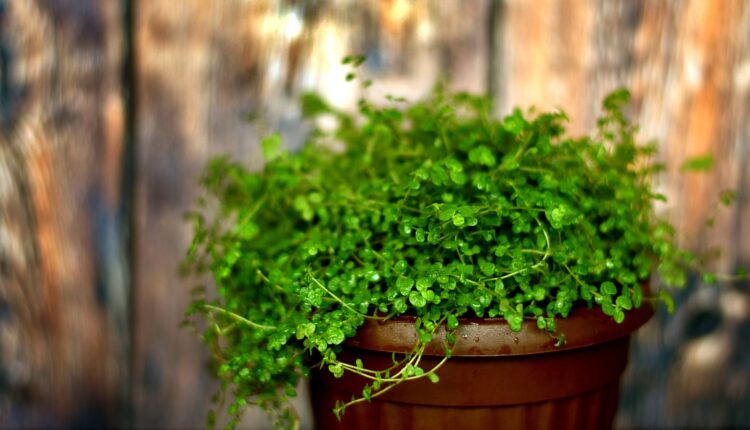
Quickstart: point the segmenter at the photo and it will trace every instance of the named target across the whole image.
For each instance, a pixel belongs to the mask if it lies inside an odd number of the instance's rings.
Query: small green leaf
[[[417,291],[412,291],[409,295],[409,302],[416,308],[421,308],[425,306],[427,302],[425,298]]]
[[[461,171],[450,171],[449,175],[451,179],[455,184],[462,185],[466,183],[468,179],[466,175]]]
[[[505,317],[506,318],[512,331],[516,332],[520,332],[522,326],[523,320],[523,316],[520,314],[515,313]]]
[[[404,370],[404,374],[408,377],[414,376],[415,372],[413,364],[410,363],[405,366],[403,370]]]
[[[560,229],[564,227],[568,221],[571,214],[569,208],[565,205],[559,205],[549,210],[545,211],[545,215],[554,229]]]
[[[420,292],[426,301],[431,302],[435,299],[435,295],[433,291],[431,290],[425,290]]]
[[[459,326],[459,322],[457,317],[455,315],[452,314],[448,315],[447,320],[446,319],[448,329],[452,330],[457,328]]]
[[[482,273],[487,276],[492,276],[495,272],[496,266],[494,263],[483,260],[480,260],[479,266]]]
[[[343,376],[344,372],[343,366],[340,364],[332,364],[328,366],[329,371],[333,374],[335,378],[339,378]]]
[[[421,228],[417,228],[416,232],[415,233],[415,237],[416,241],[420,243],[424,242],[426,238],[426,234],[424,230]]]
[[[455,226],[463,226],[465,222],[465,220],[464,216],[459,213],[455,213],[452,217],[452,221]]]
[[[590,286],[586,285],[581,285],[580,290],[581,298],[588,301],[592,299],[593,298],[592,289]]]
[[[456,208],[453,206],[447,206],[442,209],[441,209],[439,217],[440,221],[447,221],[451,219],[454,215],[456,212]]]
[[[617,294],[617,289],[613,282],[607,281],[606,281],[602,283],[600,287],[600,291],[604,294],[609,295],[613,295]]]
[[[403,274],[407,271],[408,267],[408,263],[404,260],[399,260],[394,266],[394,272],[399,275]]]
[[[421,277],[417,279],[416,283],[416,287],[419,292],[424,291],[428,289],[433,285],[434,281],[432,278],[425,277]]]
[[[664,290],[660,290],[659,293],[659,298],[665,305],[667,309],[668,313],[670,313],[670,314],[674,312],[674,300],[672,296],[668,292]]]
[[[408,295],[411,289],[415,282],[412,278],[402,276],[398,278],[396,286],[400,293],[405,296]]]
[[[629,297],[622,295],[617,297],[616,301],[616,305],[626,310],[628,310],[632,309],[633,305],[632,301],[631,301],[630,297]]]
[[[280,155],[281,137],[278,133],[274,133],[262,139],[261,144],[263,155],[266,161],[271,161],[275,159]]]
[[[433,372],[427,374],[428,379],[433,383],[438,383],[440,379],[438,375]]]
[[[537,326],[539,329],[543,330],[545,329],[547,325],[546,321],[544,317],[540,315],[540,316],[537,317]]]
[[[637,285],[633,287],[633,301],[634,307],[638,308],[640,307],[642,303],[643,293],[641,287]]]
[[[480,145],[469,152],[469,160],[473,163],[483,165],[489,167],[496,165],[496,159],[494,155],[490,149],[484,145]]]
[[[371,395],[372,389],[370,385],[368,384],[363,388],[362,393],[363,398],[369,402],[370,400],[371,402]]]
[[[330,327],[326,330],[324,338],[328,344],[337,345],[341,343],[345,340],[345,336],[342,330],[336,327]]]

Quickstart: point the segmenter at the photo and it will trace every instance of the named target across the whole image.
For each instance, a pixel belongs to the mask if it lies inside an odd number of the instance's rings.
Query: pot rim
[[[513,332],[507,322],[501,318],[459,318],[459,324],[455,334],[456,342],[451,356],[495,357],[544,354],[588,347],[621,338],[629,335],[647,322],[654,314],[653,306],[645,302],[641,307],[626,312],[624,321],[619,324],[596,307],[591,309],[584,307],[575,307],[567,318],[556,318],[556,334],[565,336],[566,343],[556,347],[557,338],[536,326],[536,319],[525,318],[519,332]],[[350,347],[387,353],[411,353],[417,343],[418,335],[414,327],[417,316],[399,316],[386,320],[366,320],[355,336],[344,342]],[[424,352],[424,356],[445,356],[446,328],[443,323],[436,331]]]

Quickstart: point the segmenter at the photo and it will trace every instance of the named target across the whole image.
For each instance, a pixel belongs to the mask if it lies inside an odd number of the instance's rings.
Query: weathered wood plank
[[[3,59],[3,126],[0,138],[0,369],[5,384],[0,394],[0,422],[9,426],[108,426],[122,424],[118,415],[124,381],[126,337],[122,331],[126,308],[124,283],[112,269],[122,265],[116,218],[119,201],[119,173],[123,113],[119,79],[121,34],[119,2],[111,1],[60,2],[27,0],[4,4],[0,24]]]
[[[191,231],[182,216],[197,196],[197,179],[206,160],[212,155],[225,152],[254,166],[259,164],[256,128],[245,120],[248,112],[265,109],[283,109],[284,90],[263,85],[265,75],[282,73],[286,68],[285,57],[289,43],[281,40],[275,47],[262,38],[269,25],[278,25],[263,17],[278,17],[278,5],[263,1],[252,2],[150,1],[136,2],[135,31],[136,79],[137,83],[134,254],[134,425],[143,428],[192,428],[203,424],[216,386],[206,372],[207,352],[191,332],[178,328],[188,299],[191,282],[178,278],[177,267],[189,243]],[[267,97],[276,101],[270,107],[261,104]]]
[[[641,84],[642,118],[645,132],[663,141],[660,154],[667,167],[662,184],[671,201],[669,213],[682,235],[683,243],[691,248],[704,250],[719,245],[725,252],[716,265],[719,270],[729,273],[739,263],[750,260],[741,250],[743,241],[738,229],[750,219],[745,194],[735,207],[717,210],[718,193],[725,189],[746,189],[747,179],[740,173],[748,163],[748,90],[739,86],[737,69],[748,62],[747,37],[750,26],[748,4],[741,1],[711,2],[646,2],[637,40],[635,57],[638,69],[634,85]],[[632,421],[638,425],[668,426],[727,427],[747,426],[750,418],[743,410],[750,397],[747,388],[750,378],[745,371],[750,355],[746,340],[750,303],[746,282],[741,289],[707,287],[695,281],[695,292],[681,294],[683,305],[674,316],[639,336],[662,340],[645,353],[659,358],[661,370],[642,366],[640,373],[644,383],[636,388],[642,393],[659,393],[660,412],[650,408],[642,401],[633,411]],[[711,173],[682,175],[679,171],[684,158],[707,153],[715,155],[715,167]],[[704,220],[715,218],[714,228],[708,228]]]

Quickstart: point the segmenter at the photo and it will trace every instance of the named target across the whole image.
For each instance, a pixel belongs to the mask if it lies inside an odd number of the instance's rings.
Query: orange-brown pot
[[[611,429],[618,402],[619,381],[627,363],[630,335],[653,315],[652,307],[645,305],[628,313],[623,324],[617,324],[598,309],[577,309],[567,318],[557,320],[557,332],[565,334],[565,346],[555,347],[555,340],[548,334],[536,328],[535,320],[524,321],[521,332],[512,332],[506,322],[500,319],[461,319],[453,355],[437,372],[441,380],[435,385],[425,378],[404,383],[376,398],[347,408],[341,420],[337,420],[332,411],[337,400],[348,401],[354,396],[359,397],[366,380],[348,372],[337,380],[326,369],[312,374],[312,398],[316,425],[319,430],[352,429],[425,430],[454,429]],[[368,321],[353,338],[346,342],[339,359],[352,363],[359,357],[369,369],[384,369],[392,366],[392,353],[411,352],[417,338],[412,317],[400,317],[384,322]],[[443,358],[445,330],[441,328],[427,348],[420,367],[430,369]]]

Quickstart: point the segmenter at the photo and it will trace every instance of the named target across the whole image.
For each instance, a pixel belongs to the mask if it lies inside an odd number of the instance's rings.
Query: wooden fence
[[[750,221],[750,173],[750,2],[739,0],[364,0],[0,0],[0,387],[0,426],[116,426],[190,428],[201,427],[214,386],[205,369],[206,352],[190,333],[178,328],[191,286],[176,273],[191,235],[182,215],[197,195],[196,179],[208,157],[224,153],[259,167],[258,138],[268,130],[280,130],[290,146],[299,145],[306,133],[295,101],[302,90],[318,89],[339,107],[353,107],[358,95],[345,82],[340,59],[348,53],[366,53],[365,72],[376,80],[375,95],[393,93],[413,98],[426,93],[437,79],[446,79],[452,87],[487,93],[496,100],[500,116],[516,105],[566,109],[573,132],[584,133],[594,122],[602,95],[621,85],[633,90],[632,116],[641,123],[641,138],[661,141],[659,155],[668,166],[659,186],[671,200],[665,210],[678,226],[685,244],[695,249],[723,245],[719,267],[725,271],[750,262]],[[638,334],[633,363],[627,374],[618,425],[624,427],[703,427],[750,426],[750,297],[747,284],[717,289],[695,281],[677,298],[684,305],[669,320],[661,314]],[[713,173],[679,175],[679,166],[688,156],[714,153]],[[735,188],[739,204],[718,214],[711,230],[702,222],[713,213],[719,191]],[[242,426],[260,429],[264,424],[258,412],[250,412]],[[249,114],[263,120],[247,122]]]

